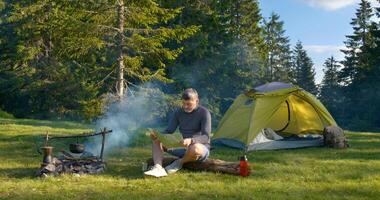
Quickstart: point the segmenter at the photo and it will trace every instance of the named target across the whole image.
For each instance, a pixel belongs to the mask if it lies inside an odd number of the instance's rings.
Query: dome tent
[[[300,88],[291,84],[277,82],[274,82],[259,86],[237,97],[220,122],[217,130],[213,137],[213,144],[223,144],[229,146],[250,150],[258,150],[281,149],[295,148],[324,145],[322,136],[324,127],[332,125],[336,126],[336,122],[331,115],[315,96]],[[298,136],[310,135],[308,134],[319,135],[322,137],[295,137]],[[264,137],[267,139],[259,139]]]

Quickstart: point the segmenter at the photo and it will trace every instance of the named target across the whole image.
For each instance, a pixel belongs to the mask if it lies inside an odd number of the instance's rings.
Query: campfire
[[[101,132],[97,133],[77,135],[63,136],[59,136],[49,137],[48,133],[46,134],[45,139],[45,145],[41,148],[43,156],[43,161],[41,165],[36,174],[37,176],[44,177],[54,175],[52,176],[58,175],[63,173],[76,174],[97,174],[103,172],[106,168],[106,164],[103,159],[103,155],[105,142],[105,138],[106,134],[111,133],[113,130],[107,130],[105,127]],[[85,150],[85,145],[78,143],[78,138],[98,136],[102,136],[102,143],[99,156],[93,155],[92,153]],[[49,146],[48,142],[54,139],[65,139],[67,138],[77,138],[77,143],[70,144],[70,153],[62,149],[58,156],[53,156],[53,151],[54,147]]]

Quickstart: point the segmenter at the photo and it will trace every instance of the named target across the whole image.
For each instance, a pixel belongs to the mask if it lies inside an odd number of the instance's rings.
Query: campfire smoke
[[[97,129],[104,127],[114,130],[106,139],[105,154],[106,155],[116,148],[121,148],[127,146],[134,135],[140,133],[147,128],[159,124],[161,118],[163,118],[169,108],[167,100],[164,94],[156,85],[151,84],[147,84],[140,87],[129,88],[128,93],[123,99],[112,104],[107,107],[107,111],[102,118],[97,121],[96,124]],[[86,145],[86,149],[95,155],[99,155],[99,145],[102,145],[98,137],[95,141],[89,141]]]

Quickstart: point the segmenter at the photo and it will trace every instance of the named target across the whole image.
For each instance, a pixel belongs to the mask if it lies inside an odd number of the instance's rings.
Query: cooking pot
[[[85,149],[85,146],[83,144],[77,143],[73,143],[71,144],[70,145],[70,152],[75,153],[83,153]]]

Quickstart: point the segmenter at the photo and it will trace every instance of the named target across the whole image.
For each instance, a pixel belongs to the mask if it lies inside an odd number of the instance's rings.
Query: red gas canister
[[[247,157],[246,155],[242,156],[240,158],[240,166],[239,164],[240,175],[244,177],[249,176],[250,172],[249,170],[249,166],[248,162]]]

